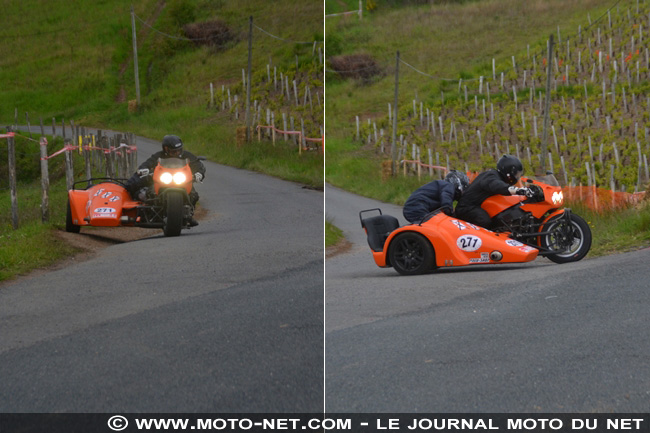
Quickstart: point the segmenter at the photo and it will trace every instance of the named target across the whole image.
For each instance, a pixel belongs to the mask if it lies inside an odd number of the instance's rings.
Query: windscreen
[[[162,167],[172,169],[176,169],[184,167],[187,163],[187,159],[173,158],[160,158],[159,163]]]
[[[540,176],[536,176],[535,178],[536,180],[547,184],[551,186],[553,186],[560,187],[559,183],[556,178],[553,174],[546,174],[548,175]]]

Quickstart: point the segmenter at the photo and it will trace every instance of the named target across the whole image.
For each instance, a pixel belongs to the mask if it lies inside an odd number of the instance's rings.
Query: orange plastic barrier
[[[573,202],[580,202],[591,209],[599,212],[630,207],[639,203],[645,198],[646,192],[629,193],[625,192],[617,192],[592,186],[580,186],[576,187],[563,187],[562,189],[566,200]]]

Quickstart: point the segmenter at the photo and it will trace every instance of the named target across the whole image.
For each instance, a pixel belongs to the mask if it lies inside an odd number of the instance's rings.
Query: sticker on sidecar
[[[489,253],[481,253],[481,257],[479,258],[470,258],[469,261],[470,264],[477,263],[489,263],[490,261]]]
[[[94,197],[96,197],[103,193],[105,189],[103,188],[99,188],[101,189],[98,189],[94,195]]]
[[[520,247],[524,245],[524,244],[520,242],[513,239],[508,239],[504,242],[509,245],[515,247]]]
[[[481,228],[473,224],[466,222],[453,219],[451,222],[453,224],[461,230],[466,230],[467,228],[471,228],[475,230],[480,230]]]
[[[108,191],[110,192],[107,192],[100,197],[104,198],[107,198],[111,196],[112,194],[112,192]]]
[[[119,200],[120,200],[120,196],[114,195],[116,196],[111,197],[109,200],[109,202],[115,202]]]
[[[451,220],[451,224],[452,223],[456,226],[461,230],[465,230],[467,227],[461,222],[457,220]]]
[[[93,217],[95,218],[100,217],[115,217],[116,215],[116,210],[113,208],[105,207],[101,207],[103,208],[96,208],[93,212]]]
[[[462,235],[457,240],[457,247],[464,251],[471,252],[478,250],[482,245],[482,241],[479,237],[471,235]]]

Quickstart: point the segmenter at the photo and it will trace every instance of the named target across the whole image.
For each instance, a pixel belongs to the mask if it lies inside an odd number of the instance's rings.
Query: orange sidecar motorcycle
[[[149,228],[162,228],[166,236],[178,236],[183,228],[189,228],[194,209],[189,199],[189,194],[192,188],[193,176],[187,160],[177,158],[159,159],[153,174],[153,186],[145,201],[133,200],[126,188],[125,179],[96,178],[77,182],[68,194],[68,205],[66,223],[66,231],[78,233],[83,226],[133,226]],[[77,184],[87,183],[86,189],[75,189]]]
[[[491,196],[482,205],[494,222],[492,231],[446,215],[438,209],[429,214],[418,224],[411,224],[400,227],[397,218],[382,214],[380,208],[360,211],[361,226],[365,229],[375,262],[379,267],[392,267],[401,275],[412,275],[430,272],[439,267],[465,266],[475,264],[520,263],[533,261],[538,255],[545,256],[557,263],[563,263],[581,260],[589,251],[592,239],[590,228],[583,218],[571,212],[570,208],[562,208],[564,197],[556,178],[551,174],[535,179],[521,178],[533,192],[532,197],[516,196]],[[365,214],[375,211],[380,214],[364,218]]]

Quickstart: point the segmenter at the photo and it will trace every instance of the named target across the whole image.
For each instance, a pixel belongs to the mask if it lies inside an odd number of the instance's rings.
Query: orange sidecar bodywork
[[[518,263],[530,262],[537,257],[539,250],[512,239],[505,233],[496,233],[439,212],[421,225],[415,224],[406,225],[393,230],[387,238],[382,251],[373,251],[373,257],[377,265],[381,267],[390,267],[388,255],[392,240],[401,233],[410,231],[424,236],[434,248],[436,267],[445,267],[464,266],[477,264]]]
[[[108,182],[103,182],[84,190],[71,189],[68,194],[72,219],[72,224],[80,226],[96,226],[113,227],[123,225],[134,225],[126,222],[135,219],[136,211],[136,207],[141,204],[139,201],[133,201],[124,187],[116,183]],[[122,216],[131,217],[133,218],[122,218]]]

